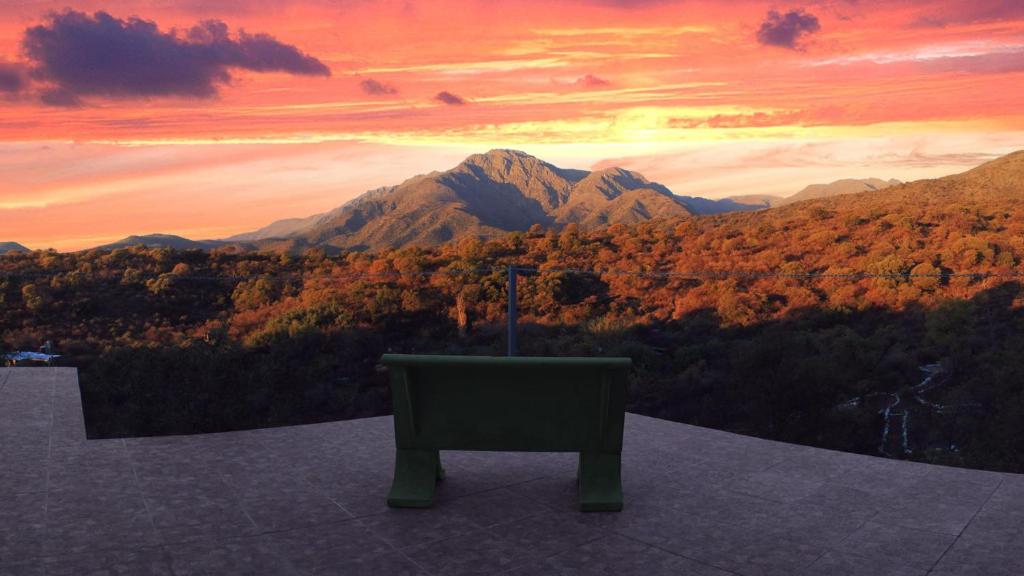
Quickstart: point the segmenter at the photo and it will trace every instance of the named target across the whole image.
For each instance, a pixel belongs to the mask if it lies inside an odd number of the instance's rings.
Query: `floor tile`
[[[44,563],[47,576],[173,576],[169,554],[161,547],[131,549],[71,555],[45,559]]]
[[[836,547],[837,550],[861,556],[867,556],[877,558],[929,571],[954,541],[956,536],[869,522]]]
[[[801,576],[926,576],[928,571],[896,563],[888,559],[871,556],[862,556],[832,551],[825,554],[804,571],[800,572]]]
[[[46,506],[46,494],[42,492],[0,495],[0,563],[5,563],[24,558],[42,555],[45,530]]]
[[[155,545],[160,543],[147,507],[140,494],[133,492],[81,489],[51,490],[48,495],[46,521],[45,554],[58,555],[89,552],[106,549],[128,549]]]
[[[557,555],[537,560],[512,570],[509,574],[522,575],[594,575],[615,576],[624,574],[650,576],[733,576],[729,572],[663,551],[620,536],[610,536],[580,546]]]

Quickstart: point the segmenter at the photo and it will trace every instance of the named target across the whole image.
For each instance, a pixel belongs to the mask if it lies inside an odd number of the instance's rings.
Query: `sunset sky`
[[[367,189],[400,182],[413,174],[450,168],[469,154],[499,147],[520,149],[563,167],[588,168],[616,165],[633,169],[683,195],[790,194],[811,183],[854,177],[915,179],[953,173],[1024,146],[1024,3],[1017,0],[826,0],[806,2],[626,0],[221,0],[65,1],[21,0],[0,4],[0,241],[18,241],[32,248],[80,249],[134,234],[164,232],[202,240],[248,231],[280,218],[304,216],[333,208]]]

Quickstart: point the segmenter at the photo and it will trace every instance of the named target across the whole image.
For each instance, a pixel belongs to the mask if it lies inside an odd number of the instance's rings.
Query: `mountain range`
[[[712,199],[675,195],[666,187],[630,170],[611,168],[593,171],[560,168],[523,152],[512,150],[496,150],[471,156],[451,170],[415,176],[398,185],[374,189],[326,213],[276,221],[258,230],[226,238],[222,242],[248,248],[297,251],[314,246],[331,250],[377,250],[410,245],[430,246],[465,237],[487,238],[525,230],[534,225],[558,229],[572,222],[584,230],[615,224],[631,224],[657,218],[685,217],[758,210],[786,203],[779,197],[757,203],[745,198]],[[797,194],[823,196],[883,188],[886,181],[874,179],[862,181],[846,180],[801,191]]]
[[[218,240],[195,240],[164,234],[132,236],[97,248],[110,250],[139,244],[184,249],[208,249],[227,246],[239,249],[298,252],[316,247],[333,254],[345,250],[374,251],[405,246],[432,246],[463,238],[494,238],[513,231],[524,231],[535,225],[559,229],[571,223],[585,230],[616,224],[630,224],[655,219],[688,217],[772,209],[804,201],[871,192],[905,185],[894,179],[841,179],[828,184],[809,185],[792,196],[746,195],[715,199],[681,196],[635,172],[616,167],[592,171],[560,168],[523,152],[512,150],[494,150],[470,156],[453,169],[414,176],[399,184],[371,190],[330,211],[306,217],[279,220],[257,230]]]

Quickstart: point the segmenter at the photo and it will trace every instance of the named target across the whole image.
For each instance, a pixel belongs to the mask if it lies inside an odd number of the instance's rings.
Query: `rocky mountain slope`
[[[252,242],[260,246],[299,248],[306,246],[319,246],[338,249],[373,250],[409,245],[430,246],[465,237],[488,238],[519,230],[524,231],[534,225],[557,228],[573,223],[585,230],[618,223],[629,224],[657,218],[680,217],[707,212],[715,201],[678,197],[665,187],[628,170],[612,168],[592,172],[560,168],[522,152],[507,150],[494,150],[484,154],[473,155],[451,170],[415,176],[398,185],[373,190],[330,212],[305,218],[279,221],[257,231],[232,237],[228,241]]]

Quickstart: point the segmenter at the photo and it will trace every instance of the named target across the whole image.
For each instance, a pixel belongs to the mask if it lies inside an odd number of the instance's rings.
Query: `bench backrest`
[[[381,361],[390,371],[397,446],[401,449],[540,451],[598,451],[609,453],[621,453],[627,377],[631,364],[630,358],[584,358],[440,356],[384,354]]]

